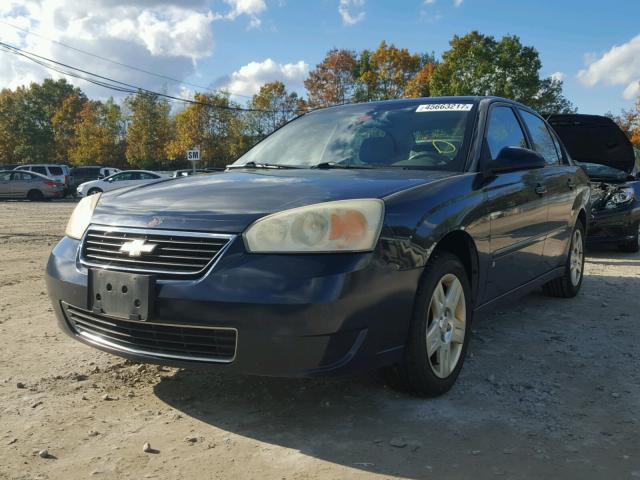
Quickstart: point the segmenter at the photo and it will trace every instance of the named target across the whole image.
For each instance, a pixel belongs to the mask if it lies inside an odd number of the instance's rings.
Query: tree
[[[18,99],[16,93],[8,89],[3,89],[0,93],[0,164],[8,164],[17,163],[19,160],[15,154],[16,147],[20,142],[19,136],[15,126],[17,122],[16,116]]]
[[[308,94],[308,103],[310,107],[323,107],[347,103],[353,98],[357,82],[356,71],[357,61],[355,52],[350,50],[333,48],[328,52],[322,62],[318,64],[314,70],[310,71],[304,84]]]
[[[53,115],[51,121],[53,130],[55,147],[54,152],[54,158],[57,163],[67,163],[69,160],[69,152],[73,148],[76,134],[76,128],[80,120],[79,116],[84,107],[87,103],[87,97],[82,93],[78,94],[73,94],[65,98],[62,103]]]
[[[614,120],[627,135],[635,148],[640,150],[640,97],[638,97],[635,106],[631,109],[622,111],[620,115],[616,116],[610,115]]]
[[[359,100],[381,100],[401,98],[410,81],[423,67],[422,57],[417,54],[411,54],[406,48],[397,48],[393,44],[389,46],[383,41],[374,52],[363,51],[357,69],[359,76],[360,87],[356,96]]]
[[[427,97],[431,95],[431,81],[436,65],[434,61],[427,61],[422,67],[407,83],[403,93],[404,97],[410,98]]]
[[[257,140],[269,134],[289,121],[300,113],[301,107],[301,103],[300,99],[296,93],[288,93],[284,84],[279,81],[275,81],[262,85],[258,93],[253,96],[249,106],[253,111],[248,113],[248,123],[251,136]]]
[[[122,139],[121,121],[117,120],[120,115],[120,108],[111,100],[106,103],[95,101],[86,102],[80,114],[76,125],[73,145],[69,151],[69,159],[73,165],[91,165],[120,166],[122,162]]]
[[[164,162],[165,158],[165,147],[170,138],[170,121],[169,117],[170,109],[168,102],[154,94],[140,91],[134,95],[127,97],[125,102],[130,112],[129,119],[129,124],[126,136],[126,158],[129,164],[135,166],[143,168],[152,168]]]
[[[231,163],[246,151],[248,147],[248,142],[245,136],[245,124],[241,111],[234,109],[239,106],[231,102],[227,94],[207,94],[197,93],[194,98],[195,102],[176,114],[174,123],[175,137],[167,144],[166,151],[168,157],[175,161],[186,158],[186,151],[196,146],[200,148],[202,161],[205,165],[224,166]]]
[[[495,95],[513,99],[547,113],[570,112],[576,110],[562,94],[562,82],[558,80],[540,78],[541,62],[536,48],[522,45],[518,37],[506,35],[499,42],[492,36],[487,36],[475,31],[463,36],[454,36],[450,43],[451,48],[443,54],[443,60],[434,71],[431,83],[431,95]]]

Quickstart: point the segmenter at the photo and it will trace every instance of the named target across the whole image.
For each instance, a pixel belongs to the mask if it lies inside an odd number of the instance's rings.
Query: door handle
[[[545,186],[541,184],[537,184],[535,188],[535,192],[539,195],[541,195],[541,196],[547,193],[547,190]]]
[[[572,178],[569,178],[567,181],[567,185],[570,190],[573,190],[575,188],[576,184]]]

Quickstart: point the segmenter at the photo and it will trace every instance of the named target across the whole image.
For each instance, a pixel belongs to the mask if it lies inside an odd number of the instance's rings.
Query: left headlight
[[[243,235],[246,247],[251,252],[274,253],[319,253],[342,252],[361,252],[373,250],[376,244],[381,231],[384,213],[384,202],[378,199],[355,199],[322,203],[288,210],[263,217],[252,224]]]
[[[65,231],[65,235],[75,239],[81,239],[90,223],[93,213],[100,198],[101,194],[95,194],[82,199],[75,208],[69,220]]]
[[[633,188],[620,188],[611,196],[606,205],[606,208],[616,208],[620,206],[628,203],[632,201],[635,197],[635,192]]]

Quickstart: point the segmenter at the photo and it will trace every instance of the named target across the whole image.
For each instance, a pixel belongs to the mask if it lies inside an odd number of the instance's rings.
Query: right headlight
[[[617,190],[610,198],[605,207],[608,209],[616,208],[622,205],[624,205],[632,201],[635,197],[635,192],[633,188],[625,187]]]
[[[83,198],[76,206],[69,220],[64,234],[79,241],[81,239],[90,223],[93,213],[100,198],[101,194],[100,193]]]
[[[321,203],[279,212],[262,218],[253,223],[243,235],[246,247],[251,252],[274,253],[311,253],[356,252],[370,251],[374,249],[381,231],[384,213],[384,202],[378,199],[353,199]]]

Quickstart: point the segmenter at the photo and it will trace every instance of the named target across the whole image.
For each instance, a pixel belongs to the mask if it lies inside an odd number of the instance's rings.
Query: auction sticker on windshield
[[[434,103],[432,104],[422,104],[417,107],[416,112],[448,111],[471,111],[473,104],[469,103]]]

